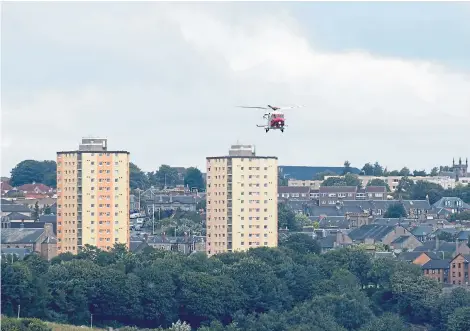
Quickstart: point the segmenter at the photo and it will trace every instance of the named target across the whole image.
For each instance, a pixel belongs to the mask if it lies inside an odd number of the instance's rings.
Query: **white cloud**
[[[341,53],[326,53],[305,37],[294,17],[277,8],[242,16],[251,6],[141,4],[71,5],[62,3],[43,7],[5,7],[7,21],[23,28],[22,38],[41,39],[45,45],[59,49],[59,54],[50,54],[52,60],[72,49],[80,64],[80,56],[93,56],[98,66],[85,69],[91,77],[111,60],[115,78],[122,72],[122,78],[108,81],[103,76],[71,88],[67,84],[78,74],[71,68],[64,72],[64,85],[31,90],[19,88],[4,94],[3,105],[2,138],[10,140],[11,146],[2,157],[3,172],[24,158],[54,159],[56,150],[75,148],[81,135],[107,135],[111,148],[128,149],[134,161],[145,170],[153,170],[161,163],[204,166],[205,156],[225,153],[229,144],[238,140],[256,144],[258,153],[278,155],[282,164],[340,165],[347,158],[356,166],[376,160],[394,169],[406,165],[413,168],[427,168],[448,162],[451,158],[469,151],[470,95],[470,74],[451,71],[436,63],[395,58],[378,57],[363,50]],[[306,109],[289,112],[289,127],[283,135],[277,132],[266,134],[255,126],[262,114],[257,111],[236,111],[235,104],[306,104]],[[13,40],[16,34],[5,25],[7,40]],[[17,8],[27,8],[29,15]],[[131,71],[138,65],[141,71]]]

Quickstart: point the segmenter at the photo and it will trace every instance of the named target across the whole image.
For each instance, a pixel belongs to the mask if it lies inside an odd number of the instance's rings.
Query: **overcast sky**
[[[205,156],[225,155],[231,143],[255,144],[258,155],[276,155],[282,165],[319,165],[341,166],[346,159],[359,168],[367,161],[378,161],[390,169],[405,166],[421,169],[451,163],[453,157],[470,157],[470,5],[466,3],[242,3],[113,3],[71,2],[11,3],[2,4],[1,48],[2,108],[2,175],[8,175],[13,166],[24,159],[55,159],[56,151],[76,149],[82,136],[107,136],[110,149],[129,150],[132,161],[146,171],[156,170],[160,164],[205,167]],[[255,126],[261,123],[262,111],[237,109],[235,105],[304,104],[305,108],[288,112],[286,132],[266,132]]]

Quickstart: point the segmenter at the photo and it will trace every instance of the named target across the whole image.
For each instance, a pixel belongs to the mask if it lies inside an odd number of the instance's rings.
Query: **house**
[[[470,254],[470,249],[467,244],[468,243],[462,242],[448,242],[440,240],[437,237],[433,240],[423,242],[423,245],[416,248],[414,251],[427,252],[436,252],[439,256],[443,256],[443,258],[448,258],[453,257],[460,253],[461,254]]]
[[[288,186],[293,187],[310,187],[311,190],[319,190],[323,181],[321,180],[305,180],[289,179],[288,182]]]
[[[31,217],[32,213],[32,210],[25,206],[24,205],[11,203],[9,204],[4,204],[2,203],[0,209],[1,207],[1,216],[7,216],[12,213],[18,213],[23,215],[26,217]]]
[[[399,260],[408,262],[422,266],[431,260],[434,260],[441,259],[436,253],[430,252],[410,251],[406,251],[408,252],[401,252],[398,257]]]
[[[427,214],[431,212],[432,210],[433,209],[428,200],[402,200],[401,202],[407,213],[409,219],[418,219],[423,220],[427,219]]]
[[[351,239],[348,235],[341,231],[332,231],[328,233],[326,231],[322,237],[318,239],[319,244],[321,248],[321,252],[324,253],[331,250],[352,245],[353,243]]]
[[[434,231],[434,228],[431,226],[417,226],[411,229],[410,230],[410,231],[419,241],[424,242],[429,240]]]
[[[450,214],[455,213],[457,213],[466,210],[470,210],[470,205],[466,203],[461,199],[457,197],[444,197],[439,200],[433,204],[433,207],[438,210],[443,209],[450,213]]]
[[[364,189],[359,189],[356,195],[356,199],[359,200],[386,200],[387,198],[387,194],[386,187],[382,186],[368,186]]]
[[[30,184],[26,184],[19,186],[15,189],[22,192],[25,194],[44,194],[44,195],[48,194],[52,194],[56,191],[54,189],[48,186],[41,183],[34,183]]]
[[[9,191],[13,189],[13,187],[8,183],[10,182],[5,181],[1,181],[0,184],[0,188],[1,194],[2,196],[8,192]]]
[[[2,229],[1,234],[1,249],[20,248],[27,249],[40,255],[49,260],[56,256],[57,256],[57,239],[53,231],[53,225],[49,223],[45,223],[43,228],[27,228],[23,227]]]
[[[422,266],[424,276],[435,280],[441,283],[448,283],[449,281],[450,259],[431,259]]]
[[[288,199],[310,199],[310,187],[305,187],[285,186],[279,186],[278,189],[278,197],[280,197]]]
[[[321,186],[319,192],[319,201],[320,205],[335,205],[340,202],[344,200],[356,200],[357,188],[356,186]]]
[[[406,250],[413,250],[418,247],[422,245],[422,244],[415,236],[411,234],[412,235],[404,235],[397,238],[391,242],[390,247],[394,249],[395,250],[401,251]]]
[[[389,226],[385,225],[369,224],[370,225],[365,225],[358,228],[354,229],[348,234],[352,241],[356,243],[372,244],[379,243],[390,246],[393,241],[402,236],[410,236],[411,234],[408,230],[401,226]]]
[[[143,251],[147,247],[151,247],[156,249],[160,249],[170,251],[178,251],[184,254],[190,254],[194,252],[205,252],[205,238],[201,236],[194,236],[172,237],[167,237],[165,233],[160,236],[149,236],[146,234],[140,238],[131,237],[131,251],[137,253]]]
[[[21,260],[22,260],[28,255],[32,253],[31,249],[23,248],[1,248],[1,260],[7,259],[5,260],[9,261],[13,260],[14,262],[16,259]]]
[[[34,220],[32,217],[26,216],[25,215],[18,212],[13,212],[9,214],[5,217],[11,222],[34,222]]]
[[[461,285],[469,285],[470,262],[469,264],[470,259],[470,255],[466,254],[462,254],[458,253],[450,262],[449,281],[450,284]]]
[[[197,209],[197,205],[198,199],[194,196],[189,196],[179,195],[175,196],[171,195],[157,195],[150,199],[146,198],[145,202],[147,207],[148,213],[151,214],[153,207],[155,211],[160,210],[175,210],[179,209],[183,211],[190,211],[195,212]]]

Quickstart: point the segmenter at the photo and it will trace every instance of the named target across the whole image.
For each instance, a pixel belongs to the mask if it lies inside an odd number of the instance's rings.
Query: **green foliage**
[[[403,205],[400,203],[397,203],[390,205],[384,215],[385,218],[395,218],[406,217],[407,214],[405,209]]]
[[[388,193],[389,192],[391,191],[389,186],[385,181],[381,179],[376,178],[371,180],[367,183],[367,186],[382,186],[386,187]]]
[[[56,161],[44,161],[28,160],[24,160],[16,165],[11,171],[11,175],[10,184],[14,187],[20,186],[24,184],[37,183],[41,183],[54,188],[56,187]]]
[[[129,164],[130,188],[133,189],[145,189],[149,188],[150,185],[148,177],[138,166],[131,162]]]
[[[374,163],[376,164],[366,163],[363,167],[361,173],[362,174],[368,176],[383,176],[384,174],[384,168],[377,162]]]
[[[322,186],[354,186],[361,187],[361,182],[358,177],[358,176],[354,174],[349,173],[342,177],[330,177],[327,179],[323,181]]]
[[[51,327],[47,326],[47,324],[38,319],[30,318],[23,318],[19,319],[2,316],[1,321],[1,330],[4,331],[52,331]]]
[[[470,293],[460,289],[441,296],[440,284],[423,276],[419,266],[396,260],[375,259],[363,249],[338,249],[320,255],[318,243],[306,234],[294,234],[281,242],[278,248],[259,248],[241,252],[220,254],[209,258],[203,254],[184,255],[180,253],[149,248],[138,254],[128,252],[124,245],[117,245],[108,253],[88,245],[77,255],[63,254],[49,262],[36,255],[28,256],[25,260],[13,262],[2,260],[1,276],[2,282],[1,307],[4,314],[16,317],[18,304],[23,316],[79,325],[88,325],[92,313],[95,326],[115,325],[122,330],[189,331],[190,327],[204,331],[256,331],[287,330],[344,331],[349,330],[372,331],[407,330],[405,323],[426,324],[443,331],[466,330],[469,317]],[[38,328],[22,329],[16,326],[17,319],[2,318],[2,327],[11,326],[8,330],[51,330]]]
[[[337,176],[338,174],[336,172],[328,170],[325,170],[327,171],[317,173],[314,177],[313,179],[316,180],[324,180],[325,176]]]
[[[346,160],[344,163],[344,168],[342,174],[343,175],[350,173],[351,173],[351,164],[350,162]]]
[[[280,229],[288,229],[291,231],[300,231],[302,228],[302,224],[298,223],[298,219],[296,219],[296,216],[292,209],[284,203],[278,203],[278,225]]]
[[[184,184],[185,186],[189,186],[190,189],[197,188],[198,191],[205,191],[205,185],[204,180],[202,174],[200,170],[194,167],[191,167],[187,169],[184,177]]]

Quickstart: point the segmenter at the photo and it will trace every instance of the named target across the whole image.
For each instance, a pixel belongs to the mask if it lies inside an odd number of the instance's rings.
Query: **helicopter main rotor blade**
[[[262,107],[250,106],[236,106],[239,108],[244,108],[259,109],[267,109],[266,107]]]
[[[277,108],[280,110],[289,109],[299,108],[303,108],[305,106],[301,106],[297,105],[295,106],[291,106],[281,107]]]

